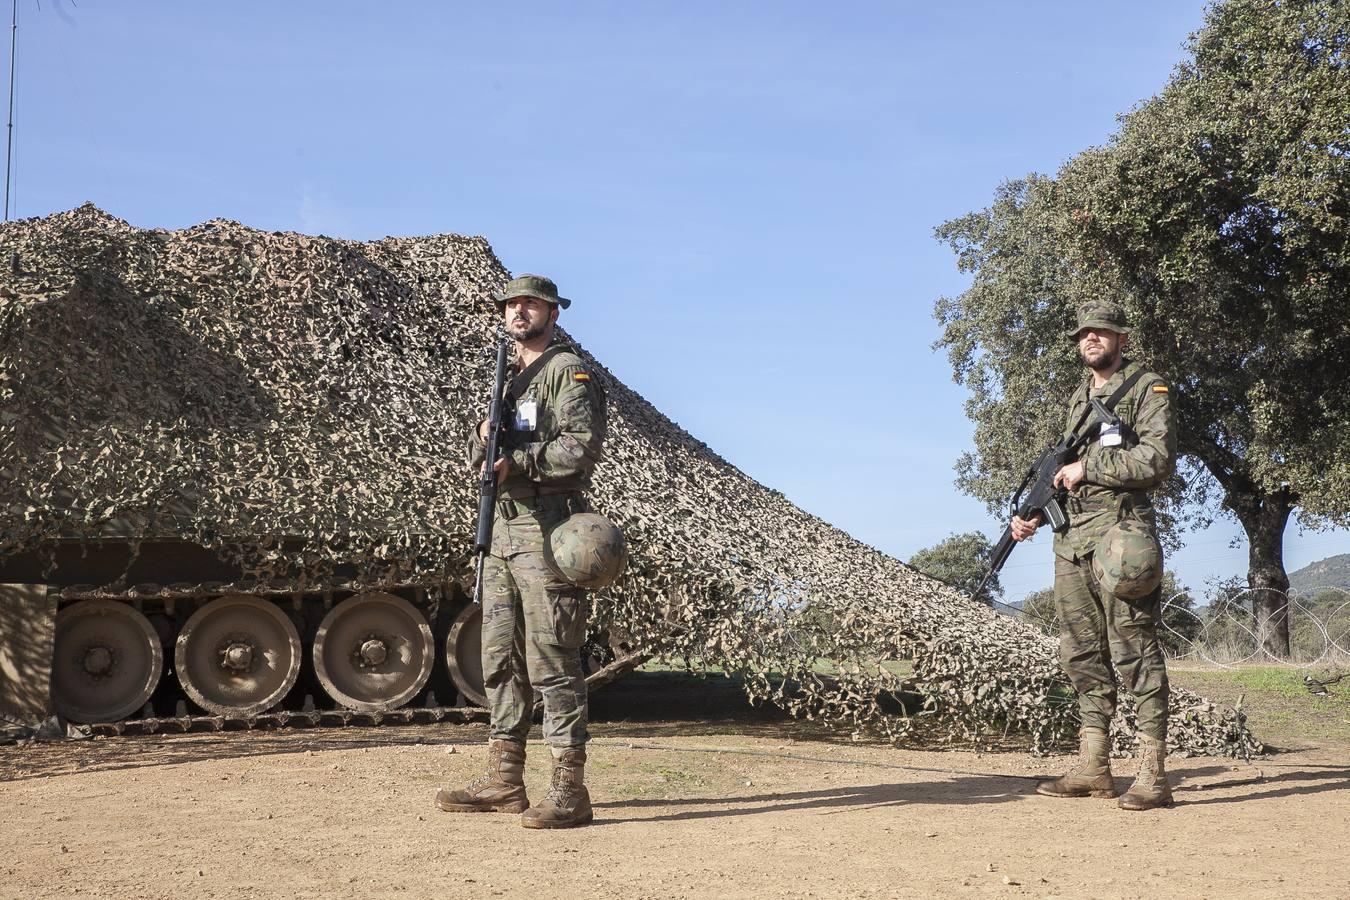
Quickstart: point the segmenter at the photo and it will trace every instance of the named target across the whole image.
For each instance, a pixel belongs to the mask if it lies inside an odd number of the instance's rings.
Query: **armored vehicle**
[[[195,543],[171,539],[142,541],[137,545],[110,537],[56,540],[37,551],[11,555],[0,562],[0,625],[10,663],[4,697],[8,717],[32,721],[52,712],[76,723],[114,723],[122,720],[187,715],[189,710],[231,719],[251,719],[286,704],[288,711],[322,715],[324,707],[376,715],[396,710],[419,698],[434,707],[440,697],[458,706],[484,704],[478,650],[480,615],[452,581],[360,585],[349,571],[321,583],[275,578],[263,583],[243,577],[240,566]]]
[[[363,243],[255,231],[223,220],[173,232],[140,230],[89,206],[3,227],[0,290],[0,507],[0,714],[28,724],[54,714],[77,723],[207,719],[255,722],[358,715],[383,717],[410,706],[424,716],[485,704],[479,655],[480,612],[468,599],[474,480],[466,469],[462,438],[486,405],[494,318],[487,297],[509,277],[483,239],[452,236]]]

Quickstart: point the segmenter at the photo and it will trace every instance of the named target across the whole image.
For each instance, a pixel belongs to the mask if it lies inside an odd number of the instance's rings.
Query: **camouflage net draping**
[[[221,219],[178,231],[140,230],[87,204],[73,211],[0,225],[0,553],[39,549],[55,535],[180,535],[240,561],[255,578],[322,585],[337,564],[354,563],[367,583],[468,581],[477,484],[463,460],[463,438],[484,410],[499,320],[488,299],[509,277],[484,239],[450,235],[357,242],[258,231]],[[984,746],[1013,734],[1040,752],[1076,731],[1076,705],[1058,666],[1054,641],[963,596],[805,512],[727,463],[595,363],[610,400],[611,430],[593,494],[594,505],[622,526],[630,543],[630,565],[623,580],[597,598],[594,626],[626,631],[633,647],[741,676],[750,697],[851,732],[915,741]],[[1170,743],[1177,752],[1246,755],[1260,750],[1238,712],[1174,688]],[[1117,724],[1119,749],[1131,745],[1132,708],[1125,702]],[[279,537],[303,537],[299,550]]]

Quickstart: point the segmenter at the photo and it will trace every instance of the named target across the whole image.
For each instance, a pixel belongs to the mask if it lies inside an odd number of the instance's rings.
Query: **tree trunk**
[[[1283,535],[1294,504],[1294,496],[1282,489],[1272,492],[1253,491],[1240,493],[1229,492],[1225,502],[1236,514],[1246,533],[1249,544],[1249,569],[1247,579],[1251,594],[1258,646],[1267,657],[1285,660],[1290,654],[1290,630],[1288,597],[1289,581],[1283,562]]]

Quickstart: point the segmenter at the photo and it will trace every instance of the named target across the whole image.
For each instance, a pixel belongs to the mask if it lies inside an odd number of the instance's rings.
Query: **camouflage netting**
[[[113,529],[139,538],[168,533],[192,539],[242,562],[254,578],[323,583],[338,563],[353,563],[369,583],[468,581],[476,485],[462,458],[463,437],[485,408],[498,322],[488,297],[509,278],[484,239],[449,235],[362,243],[254,230],[220,219],[179,231],[139,230],[88,205],[70,212],[0,226],[0,553],[39,549],[55,534],[95,536]],[[856,733],[878,733],[895,740],[984,745],[1013,734],[1040,750],[1063,741],[1076,728],[1076,708],[1049,641],[1014,620],[994,613],[806,513],[727,463],[595,363],[610,399],[611,431],[592,498],[628,535],[632,557],[625,578],[597,598],[595,625],[625,630],[636,648],[741,675],[753,700],[772,700],[793,712]],[[1170,742],[1180,752],[1244,755],[1260,749],[1236,712],[1174,689]],[[1127,748],[1131,710],[1122,710],[1118,746]],[[303,548],[276,540],[280,536],[304,537]],[[903,708],[893,698],[903,693],[919,700]]]

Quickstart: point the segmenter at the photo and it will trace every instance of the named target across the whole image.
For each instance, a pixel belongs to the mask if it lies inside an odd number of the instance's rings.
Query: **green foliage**
[[[915,553],[909,561],[910,566],[970,596],[975,596],[975,591],[988,571],[993,548],[989,541],[977,531],[961,534],[953,534],[938,544]],[[991,606],[994,599],[1001,598],[1003,591],[996,574],[983,587],[976,599]]]
[[[1082,369],[1071,343],[1062,337],[1070,322],[1074,304],[1057,232],[1052,180],[1034,175],[999,187],[992,207],[940,225],[936,235],[956,251],[959,270],[974,276],[969,290],[954,298],[939,298],[934,312],[944,331],[936,345],[947,350],[956,381],[970,390],[965,413],[976,423],[974,452],[963,455],[957,465],[959,487],[986,502],[992,515],[1006,516],[1007,498],[1041,448],[1058,437],[1066,396],[1082,379]]]
[[[1054,588],[1046,588],[1028,594],[1022,601],[1019,617],[1048,636],[1057,637],[1059,633],[1059,625],[1054,602]]]
[[[1235,0],[1210,7],[1205,27],[1190,41],[1193,58],[1179,67],[1162,93],[1129,114],[1109,146],[1084,152],[1064,166],[1055,185],[1065,254],[1081,291],[1121,293],[1130,300],[1139,346],[1148,359],[1175,379],[1181,451],[1201,462],[1228,494],[1288,492],[1311,524],[1350,523],[1350,393],[1344,390],[1350,323],[1344,313],[1350,297],[1350,139],[1345,126],[1350,103],[1350,6],[1336,0]]]
[[[1034,174],[1001,186],[988,208],[948,222],[935,231],[973,280],[965,293],[936,301],[935,313],[956,380],[970,391],[966,412],[976,425],[974,450],[957,461],[957,485],[1005,517],[1003,503],[1040,447],[1057,434],[1065,397],[1084,375],[1065,332],[1078,303],[1105,295],[1124,302],[1133,325],[1130,353],[1171,381],[1181,456],[1176,476],[1155,494],[1165,546],[1176,547],[1180,530],[1206,525],[1221,508],[1241,521],[1256,551],[1249,578],[1253,586],[1282,590],[1284,577],[1276,549],[1291,509],[1311,528],[1350,524],[1350,393],[1344,389],[1350,360],[1350,133],[1350,5],[1338,0],[1231,0],[1215,4],[1163,91],[1125,115],[1111,141],[1072,158],[1054,178]]]

